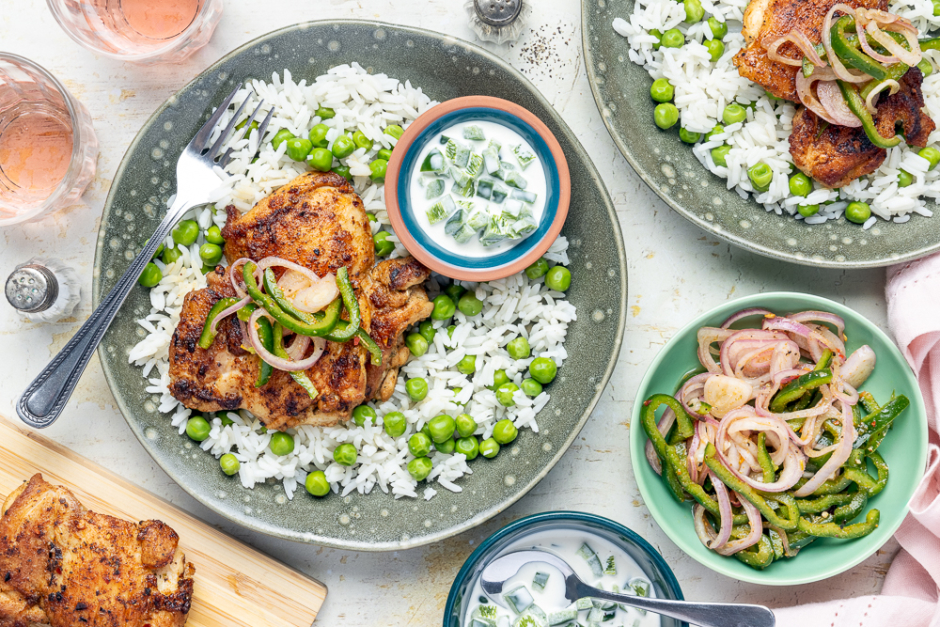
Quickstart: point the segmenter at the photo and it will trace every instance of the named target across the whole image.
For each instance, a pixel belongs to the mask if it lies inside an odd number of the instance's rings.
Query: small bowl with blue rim
[[[428,110],[412,123],[397,142],[387,169],[385,189],[385,202],[389,219],[397,237],[408,252],[432,270],[450,278],[469,281],[485,281],[503,278],[520,272],[538,260],[550,247],[560,233],[567,216],[571,192],[570,174],[564,154],[557,140],[545,124],[528,110],[510,101],[486,96],[468,96],[447,101]],[[418,217],[419,199],[412,197],[411,181],[421,174],[420,157],[425,149],[439,134],[455,125],[475,121],[492,122],[514,131],[528,143],[544,173],[546,184],[544,207],[534,231],[509,248],[484,256],[464,255],[460,245],[450,238],[440,241],[424,230]]]

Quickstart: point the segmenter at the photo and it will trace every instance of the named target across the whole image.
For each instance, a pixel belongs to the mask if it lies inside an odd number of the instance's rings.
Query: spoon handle
[[[772,611],[764,606],[745,604],[708,603],[647,598],[633,595],[609,592],[578,582],[577,589],[577,598],[597,598],[624,604],[703,627],[775,627],[775,617]]]

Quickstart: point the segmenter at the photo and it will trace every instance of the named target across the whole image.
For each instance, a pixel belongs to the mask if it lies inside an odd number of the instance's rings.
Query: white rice
[[[940,168],[928,172],[929,163],[904,144],[889,150],[886,160],[876,172],[854,181],[839,190],[829,190],[815,183],[815,191],[807,198],[790,196],[788,182],[792,166],[789,143],[795,106],[791,102],[770,100],[762,87],[740,76],[731,59],[743,48],[742,19],[748,0],[702,0],[706,18],[696,24],[686,25],[684,5],[674,0],[637,0],[633,14],[613,21],[613,29],[629,41],[629,59],[647,70],[653,79],[667,78],[675,90],[674,103],[680,111],[681,126],[692,132],[707,133],[718,124],[725,106],[735,101],[743,105],[755,104],[748,109],[746,122],[726,126],[725,132],[693,147],[693,153],[705,168],[727,180],[727,186],[746,199],[750,194],[769,211],[804,219],[797,211],[800,205],[820,204],[820,213],[804,220],[809,224],[818,224],[841,217],[849,200],[869,202],[874,216],[899,223],[909,220],[912,213],[932,216],[924,201],[940,198]],[[940,17],[934,16],[932,0],[894,0],[889,3],[891,11],[912,20],[922,33],[940,27]],[[713,37],[706,19],[711,16],[728,25],[728,34],[724,37],[725,52],[717,62],[712,62],[703,41]],[[940,71],[924,79],[923,90],[927,112],[935,120],[940,120]],[[767,192],[755,192],[746,170],[759,162],[767,164],[775,174]],[[653,28],[663,32],[675,28],[683,31],[687,43],[680,48],[652,49],[657,40],[650,32]],[[714,165],[710,150],[723,144],[731,146],[726,167]],[[901,168],[914,176],[914,184],[900,189],[896,182]],[[925,56],[937,67],[940,60],[940,51],[926,51]],[[940,141],[940,128],[930,135],[928,143],[934,146]]]
[[[470,319],[458,311],[450,323],[457,326],[450,338],[443,322],[433,322],[438,331],[426,354],[412,359],[403,367],[393,396],[387,403],[373,404],[380,424],[358,427],[352,422],[328,428],[305,426],[288,430],[296,441],[292,454],[276,456],[267,448],[271,437],[248,411],[226,413],[232,424],[224,427],[220,416],[211,417],[211,433],[200,447],[216,457],[232,452],[240,463],[239,478],[246,489],[269,479],[279,480],[290,499],[312,470],[324,470],[335,494],[369,493],[375,486],[398,497],[418,497],[418,484],[406,470],[411,459],[407,439],[438,414],[470,413],[478,423],[477,436],[488,439],[497,421],[509,417],[519,429],[538,431],[537,414],[550,400],[547,391],[532,399],[518,391],[512,409],[501,406],[488,386],[493,384],[495,370],[504,369],[511,380],[520,385],[534,357],[551,357],[560,367],[567,357],[564,345],[569,323],[576,319],[575,308],[560,293],[549,290],[542,279],[531,281],[523,274],[483,284],[460,282],[483,301],[482,314]],[[202,229],[225,222],[223,207],[232,203],[242,212],[307,169],[285,156],[286,142],[274,151],[269,140],[282,127],[301,137],[320,121],[334,128],[328,136],[331,142],[344,130],[359,129],[376,143],[371,151],[360,149],[346,160],[367,211],[377,215],[372,231],[391,230],[385,208],[383,185],[370,181],[368,165],[380,147],[391,147],[396,140],[382,131],[389,123],[405,126],[435,103],[414,86],[380,74],[370,75],[356,64],[337,66],[308,85],[304,79],[296,83],[288,72],[273,75],[270,83],[255,81],[235,97],[235,107],[248,96],[250,112],[260,97],[277,108],[263,143],[254,130],[248,138],[232,142],[233,160],[226,173],[218,169],[219,185],[213,194],[215,208],[190,213]],[[146,392],[160,397],[158,411],[167,414],[182,435],[191,412],[169,394],[168,351],[186,293],[206,286],[198,251],[203,236],[168,267],[158,260],[165,277],[150,292],[152,312],[139,322],[146,335],[130,352],[129,361],[140,367],[149,384]],[[433,468],[421,496],[428,501],[438,492],[429,483],[460,493],[459,479],[472,472],[463,454],[432,454]],[[408,423],[406,432],[396,440],[385,432],[380,418],[390,411],[403,411]],[[359,463],[349,468],[333,462],[332,449],[347,441],[357,447]],[[528,338],[533,357],[513,361],[504,346],[517,335]],[[425,377],[430,391],[423,401],[414,403],[405,392],[405,382],[412,377]],[[545,256],[550,262],[567,265],[567,240],[560,236]],[[477,371],[471,376],[460,374],[455,365],[467,355],[477,355]],[[335,109],[336,117],[324,121],[313,114],[321,105]],[[426,286],[432,299],[440,290],[439,277],[433,276]],[[392,257],[408,255],[393,234],[389,239],[397,244]],[[230,119],[233,109],[222,117]]]

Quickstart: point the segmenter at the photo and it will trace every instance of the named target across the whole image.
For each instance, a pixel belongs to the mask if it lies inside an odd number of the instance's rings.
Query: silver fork
[[[182,152],[177,165],[177,194],[174,202],[150,239],[113,288],[76,334],[50,363],[33,381],[19,399],[16,406],[17,413],[24,422],[34,428],[46,428],[60,416],[90,359],[121,306],[159,246],[184,214],[193,207],[208,204],[210,193],[218,186],[217,179],[212,170],[214,166],[225,167],[231,160],[232,148],[221,154],[222,147],[233,132],[235,126],[247,103],[247,97],[213,144],[209,142],[213,132],[241,86],[240,85],[227,96]],[[248,133],[263,105],[263,100],[253,112],[245,124],[243,134]],[[263,136],[274,112],[273,106],[258,128],[259,138]]]

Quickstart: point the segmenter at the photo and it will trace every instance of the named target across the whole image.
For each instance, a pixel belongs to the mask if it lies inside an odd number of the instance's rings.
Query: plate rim
[[[620,272],[620,309],[611,356],[601,382],[576,425],[551,459],[532,480],[523,486],[512,496],[457,524],[432,534],[391,542],[368,543],[361,541],[343,541],[311,532],[297,533],[256,520],[246,514],[244,519],[235,517],[189,487],[183,476],[167,467],[149,448],[147,438],[137,423],[129,418],[131,412],[122,396],[115,392],[121,389],[107,359],[99,359],[108,387],[122,416],[144,449],[153,460],[181,489],[215,514],[246,529],[281,539],[342,549],[369,552],[404,550],[439,542],[474,528],[513,505],[529,492],[553,469],[568,450],[591,416],[603,394],[617,365],[624,339],[627,316],[628,284],[628,269],[622,228],[616,228],[614,242],[617,250]],[[118,183],[123,179],[132,154],[137,148],[143,137],[167,107],[171,106],[178,96],[224,63],[269,39],[291,31],[301,31],[320,26],[348,27],[364,27],[412,33],[442,41],[452,41],[485,58],[524,85],[535,99],[555,114],[575,153],[579,156],[603,193],[606,209],[614,225],[620,227],[620,222],[608,190],[595,165],[561,114],[525,76],[501,58],[472,42],[426,29],[373,20],[347,19],[329,19],[298,22],[262,34],[226,53],[169,96],[144,123],[129,145],[113,175],[111,185],[103,207],[93,263],[92,304],[97,307],[101,299],[102,284],[100,271],[105,247],[104,235],[114,204]]]

